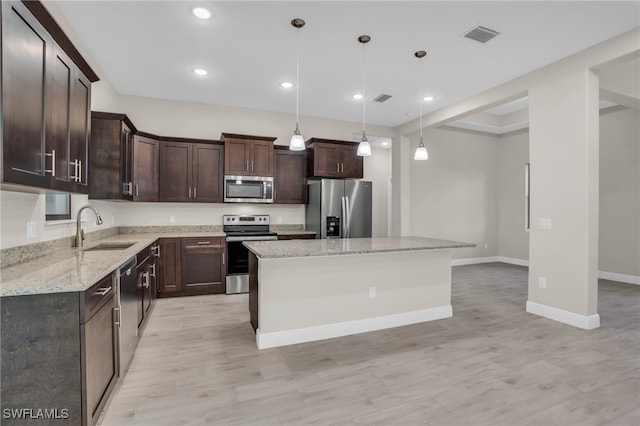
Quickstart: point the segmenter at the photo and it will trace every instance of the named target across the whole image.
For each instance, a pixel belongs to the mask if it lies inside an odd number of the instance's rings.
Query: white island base
[[[250,251],[250,309],[258,348],[263,349],[331,338],[452,317],[451,292],[451,249],[424,250],[319,256],[260,258]]]

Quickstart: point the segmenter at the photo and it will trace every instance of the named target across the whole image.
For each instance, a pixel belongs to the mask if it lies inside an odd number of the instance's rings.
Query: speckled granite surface
[[[115,270],[133,256],[159,238],[204,237],[222,237],[226,234],[219,232],[169,232],[167,233],[141,233],[121,234],[109,237],[93,243],[86,243],[84,251],[68,247],[58,249],[51,253],[33,260],[0,269],[0,297],[35,294],[84,291],[99,280]],[[100,243],[114,243],[116,242],[131,242],[136,244],[124,250],[90,251],[85,250]]]
[[[407,251],[474,247],[475,244],[470,243],[419,237],[387,237],[383,238],[322,239],[274,241],[265,241],[243,242],[258,258],[278,258],[339,255]]]

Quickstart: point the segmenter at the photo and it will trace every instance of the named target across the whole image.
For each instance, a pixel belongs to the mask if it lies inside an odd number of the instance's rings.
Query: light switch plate
[[[543,229],[548,230],[552,228],[552,220],[549,218],[540,218],[539,221],[539,229]]]
[[[34,238],[36,237],[37,229],[36,231],[37,223],[34,221],[27,221],[26,224],[26,238]]]
[[[170,215],[169,218],[169,223],[175,223],[176,221],[176,217],[172,215]]]

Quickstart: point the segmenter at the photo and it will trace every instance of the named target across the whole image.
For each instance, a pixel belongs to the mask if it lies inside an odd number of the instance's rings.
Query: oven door
[[[225,176],[224,198],[224,202],[241,202],[264,203],[273,203],[273,177],[237,176]]]
[[[227,263],[226,290],[226,294],[247,293],[249,289],[248,277],[249,269],[248,258],[249,260],[249,251],[243,244],[244,241],[254,241],[277,240],[277,236],[269,235],[271,236],[227,236],[226,240],[227,250]]]

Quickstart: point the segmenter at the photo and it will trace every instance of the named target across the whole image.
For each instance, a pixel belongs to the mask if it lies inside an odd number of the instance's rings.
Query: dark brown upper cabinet
[[[139,132],[133,136],[133,197],[134,201],[140,201],[149,202],[158,201],[159,191],[159,139],[155,136]]]
[[[275,137],[268,137],[236,134],[226,133],[222,133],[221,139],[224,141],[225,147],[224,170],[224,175],[255,176],[274,176],[274,145]]]
[[[278,145],[274,147],[275,160],[274,195],[274,202],[282,204],[305,204],[307,201],[307,185],[306,181],[307,173],[307,158],[306,151],[290,151],[287,146]]]
[[[27,2],[2,1],[2,182],[70,192],[88,193],[88,147],[90,131],[89,119],[91,95],[91,82],[99,80],[39,1]]]
[[[92,111],[91,116],[91,146],[90,153],[89,198],[97,199],[134,200],[133,166],[134,144],[133,136],[137,130],[125,114],[111,113]]]
[[[308,156],[308,169],[309,177],[332,178],[363,178],[363,161],[362,157],[357,156],[357,145],[352,142],[315,138],[307,140]]]
[[[219,203],[223,202],[223,176],[224,154],[225,148],[221,141],[186,139],[161,138],[160,144],[159,171],[159,201],[182,202],[202,202]]]

